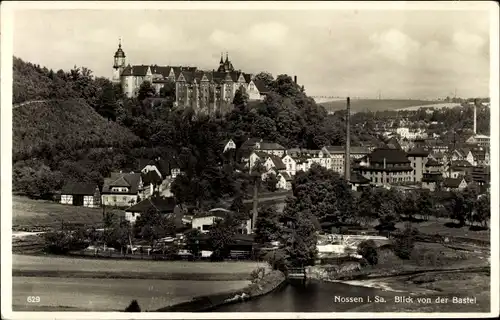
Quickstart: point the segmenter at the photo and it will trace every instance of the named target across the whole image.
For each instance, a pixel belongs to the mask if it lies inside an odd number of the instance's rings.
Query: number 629
[[[28,296],[27,298],[27,302],[30,303],[39,303],[40,301],[40,297],[38,296]]]

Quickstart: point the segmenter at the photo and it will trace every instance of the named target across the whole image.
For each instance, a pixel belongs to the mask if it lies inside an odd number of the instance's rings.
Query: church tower
[[[125,67],[125,59],[126,57],[124,52],[121,47],[121,38],[119,41],[119,46],[114,56],[113,74],[112,81],[114,83],[120,83],[120,77]]]

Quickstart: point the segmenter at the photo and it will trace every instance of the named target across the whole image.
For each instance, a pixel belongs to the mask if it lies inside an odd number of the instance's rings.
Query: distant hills
[[[351,99],[351,108],[352,112],[376,111],[393,110],[409,108],[413,109],[422,106],[428,106],[443,103],[439,101],[417,100],[401,99]],[[346,109],[346,99],[341,99],[343,100],[338,100],[319,103],[325,108],[327,112],[334,112],[340,110]]]

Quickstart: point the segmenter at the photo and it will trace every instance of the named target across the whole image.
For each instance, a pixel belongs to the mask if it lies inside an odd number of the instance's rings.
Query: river
[[[349,285],[341,283],[325,282],[312,280],[305,283],[299,282],[293,282],[271,293],[261,297],[240,303],[225,305],[215,309],[211,312],[346,312],[361,305],[368,303],[368,296],[373,301],[377,295],[386,297],[395,295],[379,289]],[[335,302],[335,296],[343,299],[354,298],[362,298],[363,302]]]

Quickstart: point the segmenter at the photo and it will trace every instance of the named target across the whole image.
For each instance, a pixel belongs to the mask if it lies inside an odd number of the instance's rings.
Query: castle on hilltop
[[[222,53],[218,68],[209,71],[200,70],[196,67],[184,66],[133,65],[126,64],[126,56],[120,42],[114,57],[113,74],[112,81],[121,85],[124,94],[128,97],[136,97],[142,83],[147,80],[155,87],[157,94],[166,83],[175,82],[175,106],[190,106],[198,110],[205,109],[209,112],[216,110],[221,110],[232,103],[236,90],[241,87],[245,88],[250,100],[261,100],[269,91],[263,82],[255,79],[253,75],[235,69],[226,52],[225,61]]]

